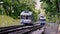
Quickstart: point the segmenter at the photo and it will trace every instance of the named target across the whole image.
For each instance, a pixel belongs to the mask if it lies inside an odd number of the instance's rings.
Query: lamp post
[[[3,21],[4,17],[3,13],[4,13],[3,9],[0,10],[2,10],[2,22],[3,24],[1,25],[4,25],[4,19]],[[2,8],[3,7],[3,3],[5,2],[0,2],[0,7]]]

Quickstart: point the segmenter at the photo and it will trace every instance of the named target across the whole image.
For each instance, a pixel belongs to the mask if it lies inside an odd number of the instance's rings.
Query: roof
[[[27,12],[23,11],[23,13],[22,11],[20,15],[32,15],[32,12],[30,11]]]
[[[39,14],[39,19],[46,19],[46,18],[43,14]]]

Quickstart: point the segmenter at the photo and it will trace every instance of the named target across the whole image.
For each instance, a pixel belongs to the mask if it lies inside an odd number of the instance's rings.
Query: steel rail
[[[0,30],[0,34],[5,34],[5,33],[12,33],[12,32],[20,31],[23,30],[23,31],[27,29],[27,31],[26,32],[21,32],[21,33],[26,33],[41,28],[40,24],[39,25],[36,25],[36,24],[31,26],[24,26],[22,27],[22,26],[20,27],[20,26],[19,27],[18,26],[16,27],[15,26],[10,28],[7,28],[7,30],[4,29],[4,30]],[[14,27],[15,27],[15,28]],[[1,29],[2,29],[2,28]]]

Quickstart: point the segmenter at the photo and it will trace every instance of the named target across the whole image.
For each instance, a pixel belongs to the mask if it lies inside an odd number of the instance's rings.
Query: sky
[[[40,0],[36,0],[35,2],[36,2],[35,8],[36,10],[40,10],[40,14],[44,14],[43,15],[46,13],[44,12],[45,10],[41,8],[42,1],[41,3]]]
[[[35,7],[36,5],[35,9],[39,10],[41,8],[41,4],[40,0],[36,0],[36,2],[35,0],[36,4]]]

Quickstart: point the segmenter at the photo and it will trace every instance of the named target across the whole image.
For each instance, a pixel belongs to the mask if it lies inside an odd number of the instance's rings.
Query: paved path
[[[57,27],[58,25],[53,23],[49,23],[46,27],[45,32],[45,34],[57,34]]]
[[[58,34],[60,34],[60,23],[58,29]]]

